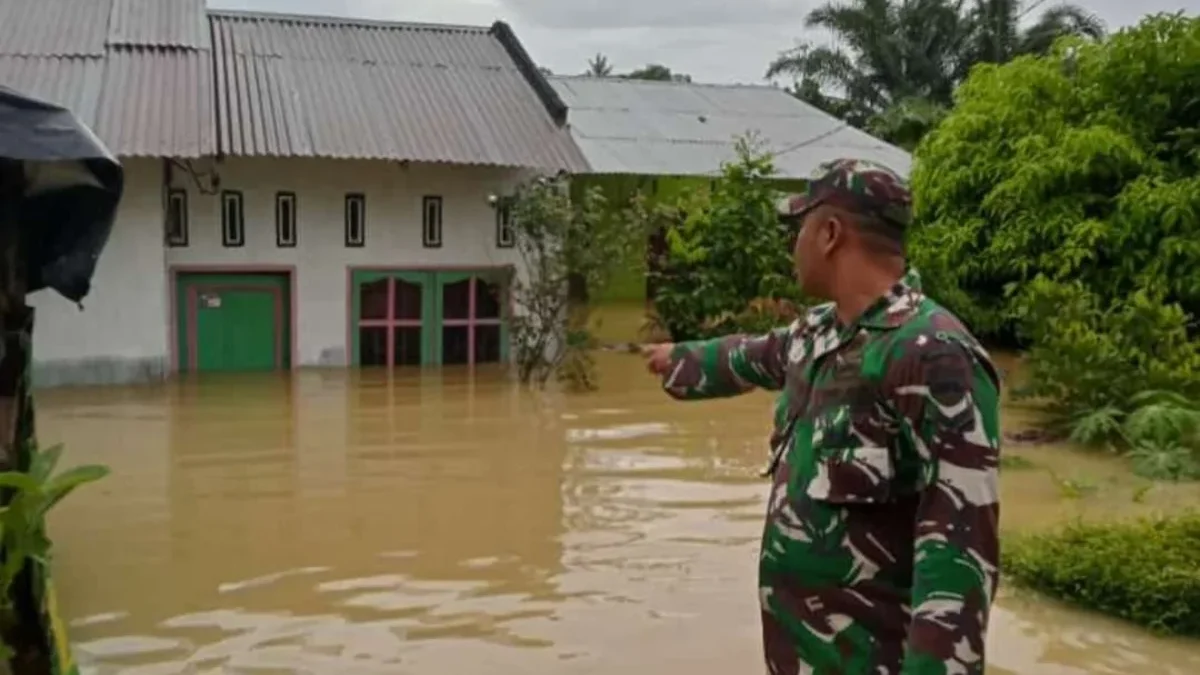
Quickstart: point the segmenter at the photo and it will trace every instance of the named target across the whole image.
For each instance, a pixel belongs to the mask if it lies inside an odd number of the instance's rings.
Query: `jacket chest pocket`
[[[878,428],[862,428],[879,423],[874,417],[874,405],[840,405],[815,418],[812,441],[813,474],[804,491],[810,499],[833,504],[874,504],[892,501],[895,470],[893,456],[889,447],[871,439],[880,435]]]

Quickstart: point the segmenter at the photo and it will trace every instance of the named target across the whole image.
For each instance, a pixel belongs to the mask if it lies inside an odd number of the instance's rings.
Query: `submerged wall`
[[[290,362],[302,366],[346,366],[347,360],[349,269],[360,267],[496,267],[520,263],[517,250],[497,247],[495,211],[487,195],[505,193],[530,174],[521,170],[472,166],[403,164],[378,161],[231,158],[216,164],[211,159],[194,162],[203,172],[215,168],[222,189],[241,194],[245,223],[244,245],[222,245],[220,196],[199,191],[195,178],[176,170],[171,186],[187,191],[187,245],[167,247],[164,243],[164,168],[162,160],[125,160],[126,187],[110,239],[99,261],[91,291],[80,309],[49,290],[33,294],[30,301],[38,313],[34,337],[34,385],[127,384],[162,380],[175,371],[172,270],[251,271],[289,271],[294,274],[291,325],[296,337]],[[422,205],[424,196],[440,196],[443,201],[442,245],[432,248],[422,245]],[[365,196],[365,245],[347,247],[344,223],[346,194]],[[276,237],[276,194],[293,193],[297,226],[295,246],[281,246]]]

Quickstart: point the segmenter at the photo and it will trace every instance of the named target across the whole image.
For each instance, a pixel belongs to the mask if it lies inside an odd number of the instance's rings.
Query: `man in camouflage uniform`
[[[987,620],[998,581],[998,532],[999,378],[986,352],[957,318],[922,293],[916,271],[906,267],[902,237],[910,219],[910,193],[901,178],[879,165],[842,159],[788,203],[782,218],[798,228],[794,254],[798,277],[807,296],[828,300],[792,325],[761,336],[738,336],[646,348],[650,369],[664,377],[664,389],[676,399],[691,400],[732,396],[757,388],[779,391],[768,474],[773,479],[760,558],[759,582],[765,655],[769,672],[778,675],[983,675]]]

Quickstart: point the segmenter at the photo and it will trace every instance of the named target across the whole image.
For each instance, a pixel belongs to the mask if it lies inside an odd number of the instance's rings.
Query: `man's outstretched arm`
[[[665,391],[676,399],[687,400],[728,397],[747,392],[756,387],[771,390],[780,390],[784,385],[788,350],[792,332],[790,328],[781,328],[760,336],[733,335],[709,340],[684,342],[673,345],[666,360],[660,367]]]
[[[984,670],[986,631],[999,576],[999,544],[998,539],[999,381],[986,355],[951,337],[929,335],[906,344],[887,373],[893,401],[919,457],[922,490],[915,524],[912,618],[902,675],[982,674]]]

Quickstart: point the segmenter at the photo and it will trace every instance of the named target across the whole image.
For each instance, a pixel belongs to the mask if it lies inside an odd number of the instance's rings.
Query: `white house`
[[[587,168],[564,125],[566,108],[505,23],[485,27],[397,24],[326,18],[206,11],[203,0],[0,0],[0,83],[72,107],[125,163],[126,193],[83,311],[49,292],[36,293],[35,378],[40,385],[147,381],[186,371],[267,369],[319,365],[475,363],[505,359],[507,341],[494,291],[517,262],[505,221],[487,199],[534,175]]]

